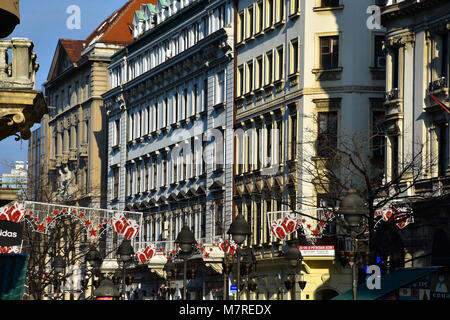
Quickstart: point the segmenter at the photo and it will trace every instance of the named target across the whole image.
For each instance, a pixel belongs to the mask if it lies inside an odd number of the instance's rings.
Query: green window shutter
[[[159,0],[159,2],[162,8],[167,8],[169,7],[169,3],[165,0]]]

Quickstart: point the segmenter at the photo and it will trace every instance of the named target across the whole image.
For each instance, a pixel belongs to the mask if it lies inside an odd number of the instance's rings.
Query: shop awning
[[[424,267],[422,268],[403,268],[391,273],[387,274],[381,276],[381,289],[368,289],[366,283],[359,285],[357,289],[357,300],[374,300],[379,299],[395,290],[426,276],[431,273],[437,271],[440,267]],[[333,298],[332,300],[352,300],[353,296],[352,289],[342,294]]]

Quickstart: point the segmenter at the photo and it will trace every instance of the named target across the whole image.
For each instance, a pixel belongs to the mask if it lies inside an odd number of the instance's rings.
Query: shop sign
[[[19,245],[22,243],[23,231],[23,223],[17,223],[9,221],[4,220],[0,220],[0,246],[14,246]]]
[[[330,245],[328,246],[299,246],[299,250],[300,250],[303,257],[312,256],[335,256],[335,250],[334,246]]]

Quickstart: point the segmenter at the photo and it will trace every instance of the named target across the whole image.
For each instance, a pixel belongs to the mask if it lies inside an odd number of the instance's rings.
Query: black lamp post
[[[126,274],[126,263],[130,262],[134,253],[133,247],[131,245],[131,240],[124,239],[120,245],[117,250],[118,262],[122,262],[123,268],[123,275],[122,284],[123,298],[125,301],[126,293],[126,288],[125,284]]]
[[[98,300],[107,300],[119,297],[120,295],[119,291],[116,288],[114,284],[111,280],[107,279],[103,279],[105,280],[102,280],[99,287],[93,292],[93,296],[97,297]]]
[[[96,271],[98,271],[101,265],[103,260],[99,251],[93,246],[91,246],[91,247],[85,256],[85,259],[87,263],[91,266],[91,278],[92,276],[91,285],[91,296],[93,295],[94,287],[94,276]]]
[[[288,242],[288,249],[285,254],[285,258],[287,259],[290,266],[295,270],[296,270],[297,266],[300,261],[300,266],[303,258],[301,253],[299,249],[298,248],[298,242],[295,240],[293,240]],[[295,271],[294,273],[294,280],[292,283],[292,288],[291,286],[292,292],[292,300],[295,300]]]
[[[358,235],[362,234],[364,230],[358,233],[354,229],[360,225],[364,217],[367,212],[367,209],[363,199],[357,194],[356,190],[350,189],[345,197],[342,199],[338,213],[342,215],[351,229],[350,232],[352,243],[352,254],[350,257],[350,263],[352,267],[352,280],[353,300],[357,300],[357,286],[358,280],[356,260],[356,239]]]
[[[189,253],[191,253],[192,249],[196,242],[194,235],[188,226],[184,225],[183,226],[179,233],[175,242],[177,244],[178,244],[181,250],[183,257],[184,262],[183,273],[183,299],[186,300],[186,293],[187,273],[186,275],[187,269],[187,257]]]
[[[249,225],[242,214],[240,212],[231,224],[227,234],[230,234],[235,242],[238,246],[237,251],[237,285],[238,291],[237,296],[237,300],[240,300],[240,247],[251,234],[251,230]]]
[[[65,269],[66,265],[64,259],[61,255],[59,255],[59,254],[55,256],[52,261],[52,266],[55,271],[55,293],[59,293],[59,285],[58,274],[63,273]]]

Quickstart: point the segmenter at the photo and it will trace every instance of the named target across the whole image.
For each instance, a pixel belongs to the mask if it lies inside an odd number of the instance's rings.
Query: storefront
[[[369,289],[365,283],[359,285],[357,289],[357,299],[360,300],[450,300],[450,294],[448,290],[450,287],[450,269],[447,267],[437,267],[409,268],[402,268],[392,273],[381,275],[381,282],[380,289]],[[353,300],[352,289],[332,299],[335,300]]]

